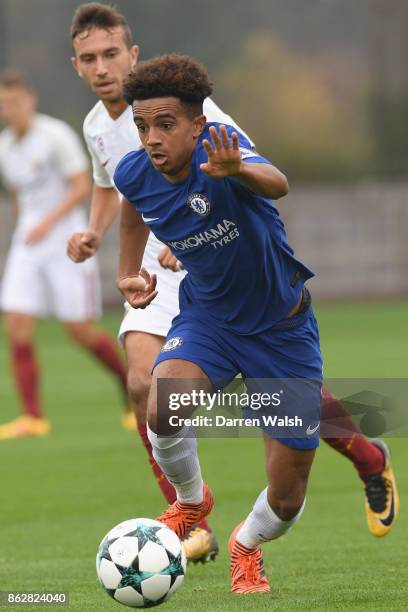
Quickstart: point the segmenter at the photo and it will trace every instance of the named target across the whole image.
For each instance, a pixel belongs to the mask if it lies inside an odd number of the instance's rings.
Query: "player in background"
[[[0,118],[6,126],[0,135],[0,174],[16,205],[17,222],[3,277],[1,292],[1,305],[5,330],[8,339],[15,384],[22,400],[23,415],[8,423],[0,426],[0,440],[33,436],[46,436],[50,430],[50,423],[44,414],[39,392],[40,380],[39,370],[34,344],[34,334],[38,318],[54,315],[62,322],[71,339],[94,355],[117,378],[127,407],[126,374],[116,342],[92,321],[100,315],[100,297],[99,278],[96,260],[87,262],[81,269],[66,257],[66,241],[74,231],[81,231],[86,225],[86,216],[80,205],[89,195],[90,187],[87,158],[78,137],[68,125],[59,120],[36,112],[37,96],[29,84],[15,71],[7,71],[0,79]]]
[[[123,98],[122,84],[130,69],[137,61],[138,47],[132,43],[131,31],[124,17],[111,7],[97,3],[80,5],[73,18],[71,36],[75,54],[73,63],[78,73],[100,99],[84,121],[84,132],[93,161],[94,182],[90,221],[87,232],[74,235],[70,241],[68,251],[73,261],[83,261],[96,253],[103,235],[111,224],[120,207],[120,200],[112,184],[112,175],[120,158],[128,152],[142,146],[133,122],[132,112]],[[178,285],[183,275],[179,272],[172,276],[157,266],[156,257],[165,266],[177,271],[177,259],[150,237],[143,264],[158,276],[158,296],[145,311],[130,309],[123,321],[120,331],[128,359],[128,388],[137,408],[139,433],[148,452],[152,469],[168,502],[174,501],[174,489],[169,490],[168,484],[152,455],[151,446],[147,437],[145,419],[146,403],[151,381],[150,371],[155,357],[162,346],[173,317],[178,312]],[[340,403],[333,397],[328,389],[323,389],[322,419],[341,421],[350,433],[350,437],[324,438],[325,442],[352,462],[365,486],[366,498],[365,507],[369,530],[375,536],[385,535],[392,527],[397,516],[396,509],[390,518],[391,500],[396,489],[387,446],[381,441],[371,442],[359,432]],[[232,120],[206,99],[203,108],[208,119],[236,126]]]

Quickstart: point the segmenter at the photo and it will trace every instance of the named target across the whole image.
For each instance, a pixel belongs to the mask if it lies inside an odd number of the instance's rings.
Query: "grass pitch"
[[[120,428],[120,394],[114,382],[95,361],[68,342],[60,327],[52,322],[43,322],[38,333],[43,380],[44,404],[55,428],[48,439],[0,442],[1,512],[0,590],[46,591],[70,591],[70,610],[89,612],[121,608],[102,591],[96,579],[94,562],[97,545],[104,534],[116,523],[131,517],[154,516],[163,509],[163,501],[147,464],[145,451],[136,437]],[[290,534],[264,547],[266,568],[272,587],[271,595],[237,597],[230,594],[226,543],[231,530],[248,512],[257,494],[265,485],[262,443],[258,439],[203,440],[199,447],[204,476],[214,489],[217,503],[211,522],[219,538],[221,551],[216,563],[190,567],[183,587],[163,609],[183,611],[270,610],[288,611],[295,610],[408,610],[406,545],[408,530],[405,512],[408,484],[407,464],[408,452],[406,439],[390,440],[401,496],[402,512],[397,525],[387,538],[376,539],[369,535],[365,523],[362,486],[352,466],[343,458],[322,444],[313,467],[305,514]],[[325,372],[327,377],[406,377],[408,360],[407,303],[382,304],[333,305],[317,308],[325,362]],[[0,335],[0,401],[2,422],[14,417],[18,409],[18,401],[10,380],[4,337]],[[115,333],[121,313],[112,313],[103,318],[103,325]],[[49,606],[23,606],[25,610],[50,610]]]

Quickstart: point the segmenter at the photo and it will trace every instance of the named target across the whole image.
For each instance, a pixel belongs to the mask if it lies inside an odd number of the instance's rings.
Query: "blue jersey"
[[[220,124],[207,123],[193,154],[189,176],[180,183],[172,184],[154,168],[144,150],[130,152],[118,164],[114,178],[117,188],[131,202],[158,239],[169,246],[172,252],[188,271],[180,286],[180,309],[183,315],[218,324],[240,334],[255,334],[270,328],[279,321],[284,319],[299,299],[303,283],[314,274],[297,259],[287,241],[284,226],[272,201],[257,195],[235,178],[214,179],[206,176],[200,168],[200,164],[207,161],[207,155],[202,145],[203,138],[210,139],[209,126]],[[238,131],[240,149],[245,160],[254,163],[271,163],[251,149],[251,143]],[[229,135],[237,129],[226,127]]]

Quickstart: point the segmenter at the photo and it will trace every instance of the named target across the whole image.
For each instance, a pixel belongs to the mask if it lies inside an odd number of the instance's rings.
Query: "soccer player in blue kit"
[[[191,388],[210,391],[241,373],[245,379],[301,379],[311,381],[313,389],[307,410],[317,421],[319,417],[322,368],[317,326],[304,282],[314,274],[294,257],[278,213],[271,201],[285,195],[288,187],[285,175],[253,151],[247,138],[229,127],[206,123],[201,102],[213,92],[205,69],[190,58],[175,55],[161,57],[138,65],[129,77],[124,91],[127,102],[132,105],[134,118],[144,149],[130,153],[116,166],[115,183],[125,198],[122,205],[121,246],[118,286],[133,308],[144,308],[155,298],[156,279],[140,267],[149,229],[172,250],[189,272],[180,287],[180,315],[174,319],[165,344],[155,362],[148,408],[149,437],[155,459],[177,492],[177,500],[159,517],[181,537],[199,520],[210,513],[213,503],[211,491],[202,480],[195,439],[188,427],[182,427],[176,434],[157,430],[161,414],[167,414],[168,404],[157,391],[159,382],[173,380],[172,391],[186,390],[186,382],[191,380]],[[297,437],[273,437],[267,428],[264,432],[268,486],[259,496],[249,516],[234,531],[230,539],[232,592],[243,593],[270,591],[264,572],[260,544],[281,536],[300,518],[303,510],[308,477],[318,440],[317,427],[309,428]]]
[[[202,480],[196,441],[186,427],[172,435],[158,436],[158,415],[168,407],[157,405],[157,384],[162,379],[174,379],[173,392],[182,378],[183,391],[188,380],[208,391],[241,372],[244,378],[298,378],[316,381],[314,414],[319,419],[322,366],[317,325],[303,285],[314,274],[296,259],[287,242],[282,222],[271,200],[286,195],[288,188],[286,177],[266,160],[251,150],[249,141],[240,134],[224,126],[207,124],[202,112],[202,101],[213,92],[205,68],[187,56],[167,55],[138,65],[130,75],[124,90],[126,99],[133,107],[134,117],[144,148],[126,155],[116,168],[115,183],[125,198],[122,208],[120,259],[117,285],[132,307],[145,307],[154,299],[156,278],[140,267],[149,229],[171,248],[188,272],[180,288],[180,315],[175,318],[166,343],[155,362],[148,408],[149,436],[156,460],[177,492],[177,500],[158,518],[183,537],[190,527],[210,513],[213,505],[212,493]],[[296,438],[276,439],[264,432],[268,485],[261,493],[246,520],[236,528],[230,539],[232,591],[236,593],[268,592],[270,588],[264,571],[260,544],[280,537],[299,519],[303,511],[308,477],[318,442],[318,434]]]

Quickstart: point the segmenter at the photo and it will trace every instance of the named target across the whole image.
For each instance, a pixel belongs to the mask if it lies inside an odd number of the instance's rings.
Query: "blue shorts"
[[[264,386],[260,379],[269,379],[265,382],[266,388],[272,379],[284,380],[285,389],[289,389],[292,398],[297,397],[297,412],[306,417],[305,426],[297,432],[301,437],[290,434],[290,437],[276,435],[276,428],[270,428],[263,420],[260,424],[263,431],[291,448],[307,450],[316,448],[319,444],[319,426],[321,407],[322,364],[317,323],[311,305],[306,310],[279,323],[267,331],[253,335],[240,335],[220,327],[191,317],[191,313],[181,313],[174,319],[165,344],[155,361],[154,368],[163,361],[171,359],[182,359],[198,365],[208,377],[216,389],[224,387],[241,372],[244,379],[257,379],[254,384]],[[306,385],[306,398],[300,389],[304,390]],[[293,414],[293,404],[288,414]],[[288,386],[289,379],[296,379]],[[281,410],[285,410],[284,403]]]

